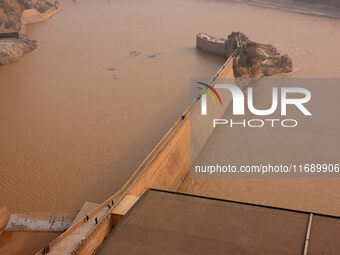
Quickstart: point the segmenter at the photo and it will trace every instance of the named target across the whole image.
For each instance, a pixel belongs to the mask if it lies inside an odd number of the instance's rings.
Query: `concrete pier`
[[[223,38],[216,38],[208,34],[203,33],[199,33],[196,37],[196,48],[211,54],[223,57],[225,58],[226,56],[226,49],[227,41]]]

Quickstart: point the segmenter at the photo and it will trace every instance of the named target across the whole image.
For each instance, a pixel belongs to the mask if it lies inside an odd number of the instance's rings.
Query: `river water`
[[[195,50],[195,36],[197,32],[206,32],[221,37],[238,30],[244,32],[253,40],[273,44],[282,52],[292,57],[295,65],[293,76],[340,77],[339,60],[340,22],[336,20],[302,15],[222,1],[178,0],[147,1],[123,0],[75,0],[71,1],[61,1],[63,8],[61,12],[46,22],[29,26],[27,30],[29,37],[39,40],[39,48],[27,54],[18,62],[0,67],[0,205],[7,205],[12,212],[23,212],[78,209],[85,201],[101,202],[120,188],[166,132],[189,103],[189,82],[191,77],[210,77],[224,61],[220,59]]]

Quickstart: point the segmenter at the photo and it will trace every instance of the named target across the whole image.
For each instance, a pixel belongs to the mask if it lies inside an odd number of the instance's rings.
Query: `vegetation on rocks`
[[[228,37],[227,45],[226,47],[227,57],[231,56],[237,49],[238,53],[234,60],[233,66],[234,70],[235,77],[254,78],[258,78],[264,76],[269,76],[273,75],[277,73],[287,73],[293,70],[292,60],[286,55],[282,55],[278,52],[276,48],[269,44],[263,44],[259,43],[249,40],[247,36],[242,33],[238,32],[232,32]]]

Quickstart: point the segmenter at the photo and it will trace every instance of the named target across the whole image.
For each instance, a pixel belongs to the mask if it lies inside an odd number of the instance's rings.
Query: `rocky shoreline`
[[[236,50],[238,50],[237,58],[236,56],[233,64],[234,74],[236,78],[240,77],[245,78],[259,78],[265,76],[271,76],[278,73],[288,73],[293,71],[293,67],[292,60],[285,54],[281,55],[275,47],[270,44],[258,43],[250,40],[245,34],[238,32],[233,32],[228,36],[227,47],[227,58]]]
[[[37,48],[38,44],[36,40],[32,40],[26,37],[24,31],[25,31],[24,26],[27,24],[43,21],[56,13],[60,10],[61,6],[57,0],[4,0],[0,2],[0,34],[3,34],[5,38],[0,38],[0,65],[8,64],[19,60],[22,55]],[[18,36],[17,38],[6,38],[5,33],[10,33],[13,32],[17,32]]]
[[[207,34],[199,33],[196,38],[196,48],[215,55],[221,56],[227,59],[233,56],[233,70],[235,78],[241,78],[256,79],[265,76],[271,76],[278,73],[288,73],[293,71],[293,67],[292,60],[286,55],[281,55],[275,47],[269,44],[258,43],[250,40],[246,35],[240,32],[232,32],[227,38],[215,39],[214,37]]]
[[[7,39],[0,39],[0,65],[8,64],[12,62],[18,61],[23,54],[27,52],[31,51],[37,48],[38,46],[37,42],[36,40],[32,40],[25,38],[9,38]]]

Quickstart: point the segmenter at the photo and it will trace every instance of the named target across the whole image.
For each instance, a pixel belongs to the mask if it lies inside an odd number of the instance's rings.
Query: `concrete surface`
[[[50,212],[44,212],[21,214],[11,214],[6,227],[6,231],[54,231],[59,232],[64,231],[70,227],[75,216],[76,216],[77,212],[75,211],[66,212],[62,211],[54,211]]]
[[[89,213],[98,207],[101,204],[89,202],[88,201],[84,203],[76,217],[73,220],[72,225],[79,221],[79,220],[83,218]]]
[[[192,196],[161,191],[149,190],[117,225],[106,239],[96,254],[102,255],[111,254],[129,255],[138,254],[203,254],[278,254],[282,255],[289,254],[302,254],[309,214],[251,205]]]

